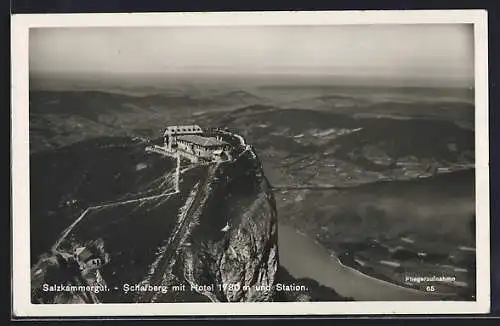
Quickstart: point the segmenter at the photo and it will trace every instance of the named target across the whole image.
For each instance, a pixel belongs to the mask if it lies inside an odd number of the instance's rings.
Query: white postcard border
[[[326,315],[387,314],[461,314],[489,312],[490,306],[489,154],[488,111],[488,59],[487,12],[483,10],[409,10],[405,11],[344,11],[296,12],[166,13],[100,14],[25,14],[12,16],[12,109],[11,113],[12,133],[12,238],[13,242],[12,263],[12,282],[13,314],[18,317],[107,316],[151,316],[238,315]],[[161,303],[131,304],[71,304],[67,305],[47,304],[34,304],[30,303],[29,212],[29,53],[29,29],[41,27],[116,27],[191,26],[298,25],[345,25],[351,24],[474,24],[475,56],[475,93],[476,205],[477,302],[444,301],[440,302],[413,302],[409,301],[381,302],[303,302],[243,303]]]

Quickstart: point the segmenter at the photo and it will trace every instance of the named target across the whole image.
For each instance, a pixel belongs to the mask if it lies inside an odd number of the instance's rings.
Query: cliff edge
[[[186,240],[189,244],[179,257],[183,263],[187,280],[191,286],[200,288],[199,292],[209,297],[213,301],[272,301],[275,296],[274,288],[279,264],[277,237],[277,214],[273,195],[269,184],[263,174],[261,166],[253,150],[249,149],[234,161],[220,164],[215,171],[215,181],[210,186],[205,206],[195,218]],[[199,285],[215,284],[215,292],[205,290]]]

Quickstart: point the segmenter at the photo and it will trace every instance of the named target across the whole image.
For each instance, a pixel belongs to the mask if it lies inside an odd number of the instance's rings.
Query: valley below
[[[215,86],[211,89],[204,86],[164,89],[118,90],[114,89],[32,90],[30,94],[30,141],[32,204],[31,210],[32,264],[52,246],[57,236],[81,214],[86,207],[168,193],[173,189],[175,162],[142,153],[144,145],[159,138],[167,125],[195,123],[205,127],[226,127],[245,138],[258,157],[275,201],[278,224],[277,245],[283,277],[316,285],[317,292],[308,295],[310,301],[375,300],[475,300],[475,197],[474,118],[473,95],[469,89],[383,88],[328,86]],[[202,168],[189,170],[182,178],[181,194],[156,198],[150,202],[94,211],[79,228],[79,237],[89,239],[97,236],[108,239],[115,255],[105,273],[127,270],[116,283],[142,280],[159,247],[175,228],[176,219],[165,219],[165,215],[174,216],[203,173]],[[235,220],[256,200],[250,190],[237,199]],[[206,257],[225,247],[212,238],[202,251]],[[195,293],[193,300],[207,300]],[[220,228],[226,223],[225,217],[220,217]],[[112,300],[133,300],[124,296]]]

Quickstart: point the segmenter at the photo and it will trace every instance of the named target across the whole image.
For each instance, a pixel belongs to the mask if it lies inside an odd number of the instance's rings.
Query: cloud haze
[[[473,31],[471,25],[356,25],[342,26],[331,26],[182,27],[86,28],[53,28],[33,29],[30,34],[30,72],[36,75],[53,74],[75,75],[88,73],[101,74],[157,74],[166,73],[261,74],[334,75],[407,78],[412,76],[441,79],[454,79],[469,83],[473,78]]]

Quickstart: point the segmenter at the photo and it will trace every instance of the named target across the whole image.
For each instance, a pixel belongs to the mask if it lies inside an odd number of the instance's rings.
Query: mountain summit
[[[32,163],[35,168],[32,178],[48,187],[56,185],[52,191],[34,193],[32,243],[34,248],[32,281],[34,302],[54,303],[61,302],[159,302],[198,301],[230,302],[235,301],[273,301],[275,296],[274,288],[279,264],[277,242],[277,215],[273,194],[254,150],[240,137],[232,137],[228,131],[229,139],[234,144],[232,160],[195,164],[144,150],[147,142],[125,138],[97,139],[79,143],[54,151],[33,155]],[[88,254],[82,263],[83,248],[98,247],[100,251]],[[87,269],[88,260],[93,264]]]

